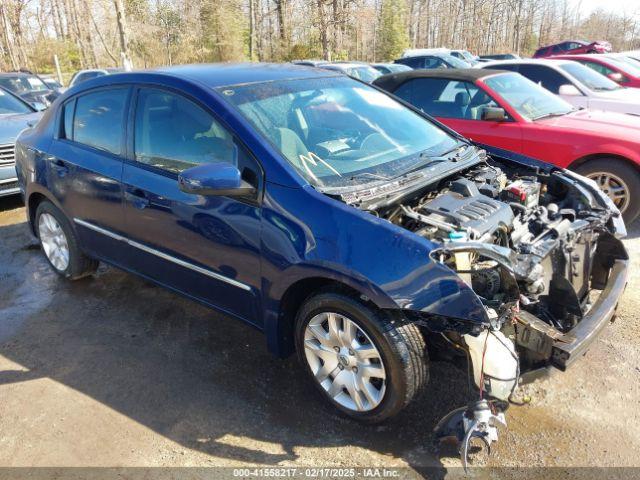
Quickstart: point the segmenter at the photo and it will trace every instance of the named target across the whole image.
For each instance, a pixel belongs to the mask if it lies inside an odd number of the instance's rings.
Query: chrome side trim
[[[119,241],[125,242],[131,246],[181,266],[218,280],[222,281],[229,284],[247,291],[251,291],[251,287],[243,283],[227,277],[210,270],[203,268],[170,255],[129,239],[128,238],[78,218],[74,218],[74,222],[78,224]]]

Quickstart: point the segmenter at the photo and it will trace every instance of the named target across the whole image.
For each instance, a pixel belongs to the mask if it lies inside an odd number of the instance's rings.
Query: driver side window
[[[156,89],[144,88],[139,90],[135,118],[135,141],[134,152],[136,161],[157,168],[175,173],[200,164],[219,162],[227,162],[238,166],[238,149],[229,133],[206,111],[191,101],[179,95]]]

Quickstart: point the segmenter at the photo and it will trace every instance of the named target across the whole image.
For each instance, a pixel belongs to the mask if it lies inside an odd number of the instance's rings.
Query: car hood
[[[562,116],[545,118],[535,121],[536,124],[541,124],[551,126],[555,128],[576,131],[576,130],[595,135],[603,135],[635,141],[639,140],[638,133],[640,130],[640,117],[628,114],[596,110],[582,109]]]
[[[21,131],[35,124],[41,118],[42,114],[41,112],[32,112],[34,113],[6,115],[0,115],[0,144],[13,143]]]

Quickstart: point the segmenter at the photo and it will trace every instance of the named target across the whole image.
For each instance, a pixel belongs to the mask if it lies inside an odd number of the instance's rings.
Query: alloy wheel
[[[62,272],[66,270],[69,264],[69,249],[66,236],[61,226],[54,216],[48,213],[41,213],[38,223],[38,231],[41,244],[45,254],[51,263],[58,271]]]
[[[588,174],[587,178],[594,180],[598,186],[614,203],[620,212],[624,212],[628,206],[630,201],[629,188],[624,180],[616,175],[608,172],[594,172]]]
[[[341,314],[330,312],[324,312],[314,316],[306,326],[304,340],[306,360],[316,380],[332,399],[345,408],[357,412],[369,411],[378,406],[384,397],[386,385],[386,374],[382,356],[367,334],[352,320]]]

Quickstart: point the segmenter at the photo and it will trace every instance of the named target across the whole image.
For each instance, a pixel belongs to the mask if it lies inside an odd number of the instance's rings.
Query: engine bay
[[[480,297],[492,326],[514,340],[517,346],[522,370],[529,370],[548,362],[551,352],[550,339],[570,331],[590,308],[590,292],[599,286],[592,276],[599,236],[607,233],[606,225],[611,213],[605,209],[594,209],[587,195],[560,171],[546,171],[500,163],[485,156],[484,161],[462,170],[399,200],[369,212],[438,244],[431,254],[434,260],[451,268]],[[521,312],[516,316],[514,321],[513,311]]]

